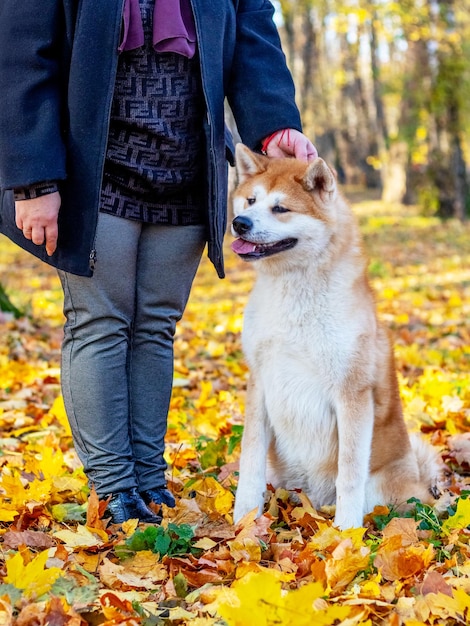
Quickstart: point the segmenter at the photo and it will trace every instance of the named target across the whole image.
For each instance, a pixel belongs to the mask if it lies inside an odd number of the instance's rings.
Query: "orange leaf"
[[[354,547],[351,537],[341,541],[325,564],[325,571],[328,583],[332,589],[336,591],[345,587],[352,581],[359,572],[368,566],[369,562],[370,549],[366,546],[362,546],[358,549]]]
[[[381,546],[373,563],[377,567],[384,579],[391,581],[408,578],[419,573],[428,567],[434,556],[434,550],[432,545],[425,546],[421,544],[393,549],[387,544]]]

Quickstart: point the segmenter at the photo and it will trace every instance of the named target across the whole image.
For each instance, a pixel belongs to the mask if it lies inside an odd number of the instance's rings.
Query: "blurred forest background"
[[[405,0],[399,3],[377,0],[278,0],[276,17],[288,62],[294,76],[306,134],[313,139],[322,157],[337,168],[341,183],[379,189],[384,201],[420,205],[423,214],[463,219],[470,215],[469,169],[470,155],[470,0]]]

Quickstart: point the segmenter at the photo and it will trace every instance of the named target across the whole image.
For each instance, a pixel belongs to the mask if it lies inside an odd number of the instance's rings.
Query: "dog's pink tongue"
[[[255,251],[256,245],[240,238],[238,238],[232,242],[231,247],[233,251],[239,254],[246,254]]]

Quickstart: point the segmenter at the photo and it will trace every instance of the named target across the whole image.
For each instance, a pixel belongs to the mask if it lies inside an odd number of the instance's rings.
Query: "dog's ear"
[[[337,187],[335,174],[329,167],[324,160],[320,158],[317,158],[309,164],[302,180],[302,184],[307,191],[319,194],[321,200],[326,204],[334,198]]]
[[[253,153],[248,147],[241,143],[236,144],[236,170],[239,184],[243,183],[247,179],[266,170],[267,166],[267,157]]]

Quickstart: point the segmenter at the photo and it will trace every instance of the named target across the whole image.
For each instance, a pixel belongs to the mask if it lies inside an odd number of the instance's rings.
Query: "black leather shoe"
[[[162,520],[162,516],[158,515],[148,508],[135,487],[124,491],[113,493],[109,502],[104,517],[111,517],[112,523],[122,523],[128,520],[137,518],[140,522],[160,524]]]
[[[164,504],[171,508],[175,507],[176,503],[175,499],[172,493],[165,487],[158,488],[141,491],[140,492],[141,497],[147,505],[152,504]]]

